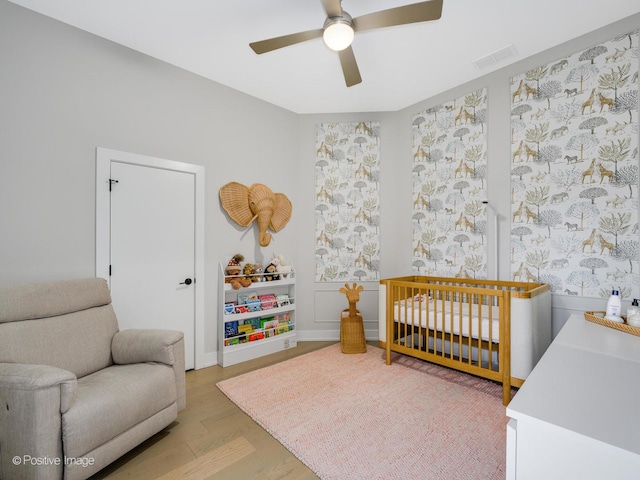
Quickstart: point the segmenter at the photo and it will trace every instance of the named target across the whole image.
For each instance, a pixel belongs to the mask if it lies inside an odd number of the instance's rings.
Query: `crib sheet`
[[[489,341],[490,337],[493,343],[499,343],[499,308],[494,306],[491,310],[491,320],[489,316],[489,307],[483,305],[480,310],[482,317],[478,315],[478,305],[458,302],[453,302],[453,309],[450,302],[445,301],[443,306],[443,302],[431,299],[424,301],[417,301],[409,299],[394,303],[394,321],[412,326],[426,328],[442,332],[444,327],[444,332],[448,334],[453,330],[453,334]],[[468,318],[471,305],[471,322]],[[471,324],[471,333],[468,332]]]

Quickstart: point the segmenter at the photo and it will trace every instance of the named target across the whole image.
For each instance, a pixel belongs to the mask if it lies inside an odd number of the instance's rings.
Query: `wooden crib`
[[[401,353],[499,382],[503,385],[503,401],[506,406],[511,398],[511,387],[521,385],[551,342],[551,304],[549,288],[547,284],[420,276],[408,276],[380,280],[380,343],[386,350],[387,365],[391,363],[391,352]]]

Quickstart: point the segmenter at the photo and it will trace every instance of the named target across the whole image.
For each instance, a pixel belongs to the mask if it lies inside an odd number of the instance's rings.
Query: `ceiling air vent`
[[[500,62],[508,58],[515,56],[517,52],[514,46],[511,44],[490,54],[480,58],[475,61],[474,63],[478,68],[482,69],[487,68]]]

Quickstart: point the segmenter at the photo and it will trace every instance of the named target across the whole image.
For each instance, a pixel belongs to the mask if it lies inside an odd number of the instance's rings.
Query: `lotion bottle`
[[[640,327],[640,310],[639,299],[634,299],[632,303],[627,312],[627,324],[636,327]]]
[[[621,302],[618,290],[613,290],[611,295],[608,301],[606,309],[606,315],[604,319],[620,323],[624,322],[621,316]]]

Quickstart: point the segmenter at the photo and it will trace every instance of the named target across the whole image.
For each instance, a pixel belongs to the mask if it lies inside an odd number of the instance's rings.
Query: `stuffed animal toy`
[[[272,262],[276,267],[276,272],[280,273],[282,278],[288,278],[291,274],[292,270],[291,266],[287,264],[285,257],[282,255],[274,255]]]
[[[257,277],[255,277],[255,265],[247,262],[244,266],[243,271],[244,278],[248,279],[252,282],[257,282]]]
[[[265,269],[264,277],[265,281],[268,281],[279,280],[279,276],[276,273],[276,266],[272,261]]]
[[[251,280],[247,277],[237,277],[230,280],[232,281],[229,282],[234,290],[238,290],[242,287],[248,287],[252,284]]]
[[[230,283],[233,289],[239,289],[241,285],[241,280],[242,268],[241,264],[244,260],[244,256],[241,254],[235,254],[230,260],[227,265],[225,269],[225,283]]]
[[[239,276],[242,272],[242,268],[241,264],[244,260],[244,256],[241,254],[237,254],[232,257],[228,263],[225,269],[225,277],[226,275],[225,282],[227,283],[231,283],[232,278],[227,278],[230,277]]]
[[[254,275],[255,281],[259,282],[263,282],[264,281],[263,272],[264,274],[264,269],[262,264],[258,263],[254,264],[253,263],[254,271]]]

